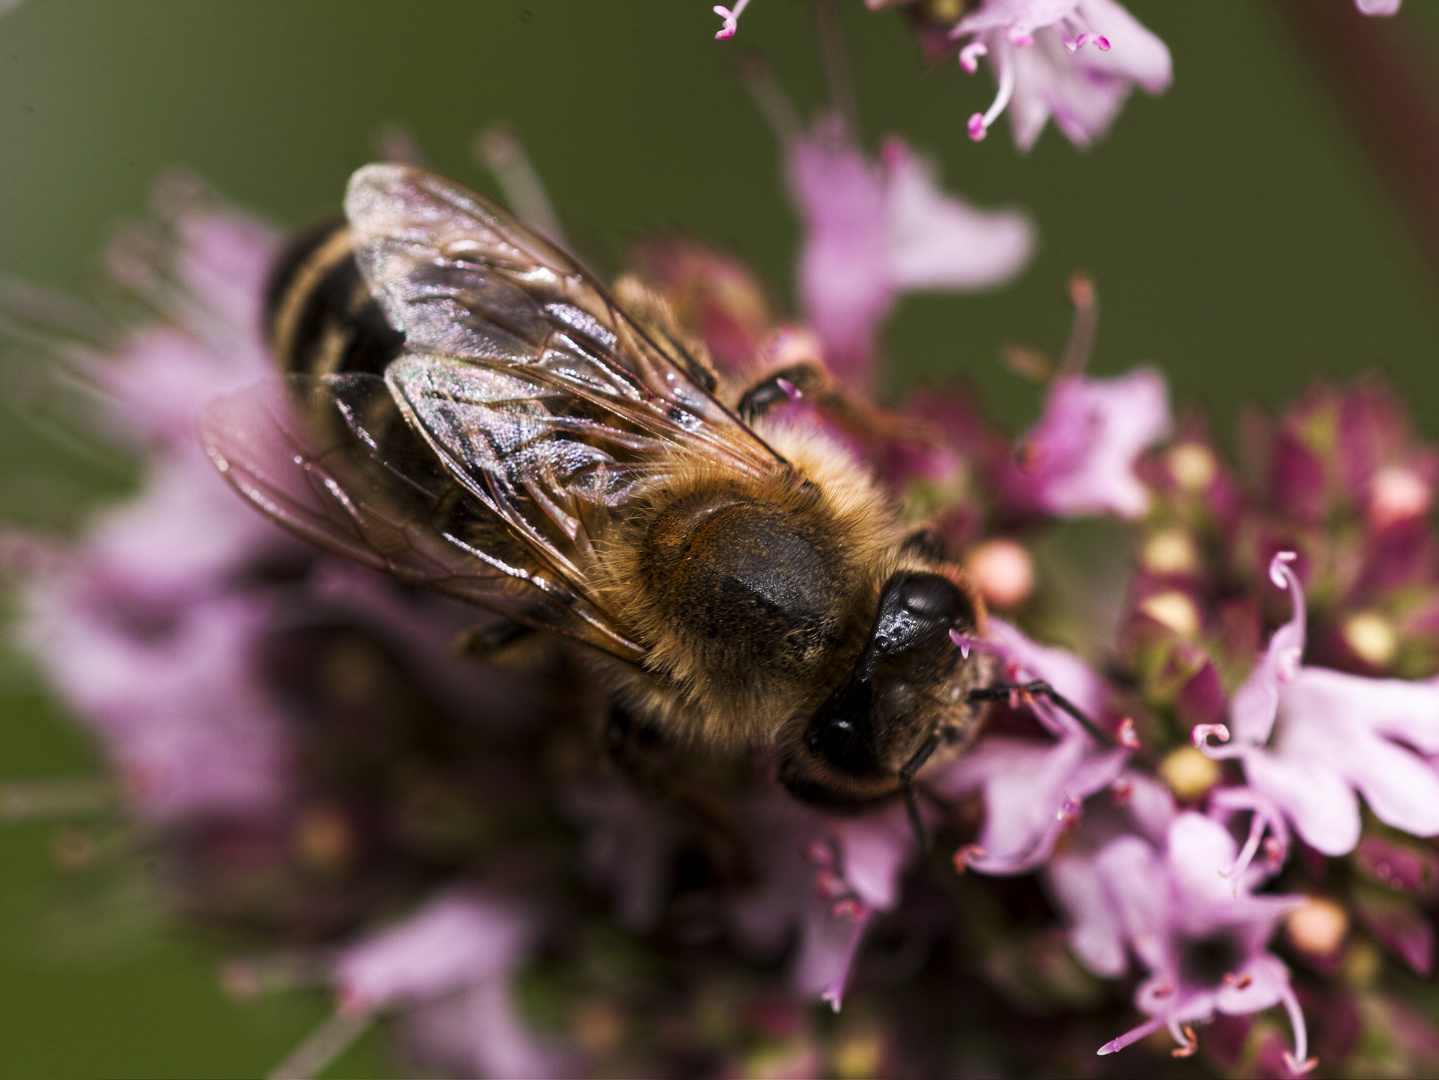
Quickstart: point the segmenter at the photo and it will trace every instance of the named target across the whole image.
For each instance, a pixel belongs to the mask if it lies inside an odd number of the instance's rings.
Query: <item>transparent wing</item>
[[[592,538],[666,470],[694,456],[738,472],[763,474],[786,463],[709,392],[712,376],[665,334],[638,325],[576,261],[521,225],[500,207],[427,172],[402,166],[372,165],[354,174],[346,198],[356,260],[392,325],[405,334],[408,354],[390,363],[384,376],[397,403],[448,474],[579,589],[584,585]]]
[[[452,476],[407,421],[382,379],[373,375],[351,374],[268,381],[212,402],[201,417],[205,450],[235,490],[282,526],[308,540],[407,583],[440,591],[533,626],[554,630],[635,663],[644,653],[540,546],[523,537]]]

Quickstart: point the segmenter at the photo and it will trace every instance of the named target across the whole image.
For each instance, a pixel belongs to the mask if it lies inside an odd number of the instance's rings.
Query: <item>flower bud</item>
[[[1213,454],[1207,447],[1197,443],[1189,442],[1176,445],[1166,455],[1170,473],[1181,489],[1190,492],[1201,492],[1207,489],[1217,476],[1218,466]]]
[[[1220,765],[1192,746],[1184,746],[1175,750],[1165,757],[1159,767],[1159,775],[1180,802],[1195,802],[1211,789],[1221,778]]]
[[[995,539],[981,544],[971,550],[965,560],[965,566],[987,602],[997,608],[1012,607],[1027,598],[1033,590],[1034,582],[1033,564],[1026,550],[1018,543],[1005,539]]]
[[[1350,921],[1347,911],[1335,901],[1321,897],[1314,897],[1307,905],[1290,913],[1286,921],[1286,929],[1291,943],[1296,950],[1309,956],[1319,958],[1331,956],[1342,944],[1349,930]]]

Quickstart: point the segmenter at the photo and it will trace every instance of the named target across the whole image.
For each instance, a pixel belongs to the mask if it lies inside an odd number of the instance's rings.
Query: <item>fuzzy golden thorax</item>
[[[784,725],[808,714],[842,678],[862,649],[882,582],[914,559],[899,554],[903,535],[893,502],[846,451],[819,434],[761,421],[755,428],[790,464],[762,477],[740,474],[708,458],[678,460],[598,549],[594,576],[606,605],[647,650],[642,669],[619,673],[620,692],[630,705],[678,741],[725,750],[777,741]]]

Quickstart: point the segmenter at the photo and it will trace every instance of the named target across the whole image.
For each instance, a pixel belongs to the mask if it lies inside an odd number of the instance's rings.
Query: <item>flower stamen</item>
[[[984,114],[974,113],[967,123],[968,132],[972,140],[979,141],[985,138],[988,129],[995,121],[1008,105],[1014,91],[1016,78],[1015,65],[1008,49],[1002,49],[993,55],[999,79],[997,94],[989,109]]]
[[[737,22],[740,16],[748,5],[751,0],[738,0],[732,9],[717,5],[713,7],[714,13],[721,16],[723,21],[721,29],[715,35],[715,40],[727,40],[733,37],[737,31]]]

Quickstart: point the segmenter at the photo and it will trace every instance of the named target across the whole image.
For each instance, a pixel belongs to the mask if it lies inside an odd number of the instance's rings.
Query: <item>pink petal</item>
[[[336,966],[336,979],[345,997],[361,1007],[370,1008],[434,997],[505,976],[525,955],[533,936],[531,921],[509,904],[468,893],[452,892],[435,898],[401,922],[345,949]]]
[[[1216,993],[1216,1006],[1219,1011],[1231,1015],[1243,1015],[1269,1008],[1281,1002],[1289,985],[1289,972],[1282,962],[1267,953],[1253,958],[1236,972],[1237,982],[1249,981],[1241,988],[1238,984],[1221,986]]]
[[[1359,12],[1368,16],[1391,16],[1397,13],[1401,5],[1401,0],[1356,0],[1356,7]]]
[[[1353,790],[1329,764],[1310,758],[1278,754],[1262,750],[1252,750],[1243,756],[1246,776],[1250,785],[1277,805],[1294,824],[1301,837],[1312,847],[1326,855],[1340,855],[1352,850],[1359,838],[1361,824],[1357,797]]]
[[[938,189],[933,168],[914,156],[898,139],[889,139],[882,155],[887,169],[886,205],[888,220],[889,266],[894,287],[904,291],[927,289],[973,290],[1002,284],[1018,273],[1033,255],[1036,239],[1034,226],[1026,215],[1007,211],[980,211]]]
[[[799,262],[799,293],[808,321],[824,342],[829,363],[842,375],[861,373],[871,356],[875,330],[894,302],[898,290],[889,268],[889,217],[886,207],[884,180],[878,168],[839,136],[796,138],[787,149],[787,169],[792,193],[804,225],[805,235]]]
[[[1286,714],[1292,708],[1298,717],[1321,710],[1346,724],[1361,726],[1381,735],[1399,739],[1425,754],[1439,754],[1439,686],[1431,682],[1368,678],[1321,668],[1304,668],[1285,692]]]
[[[1429,764],[1412,753],[1376,737],[1367,736],[1352,740],[1342,760],[1336,763],[1364,797],[1374,815],[1387,824],[1417,836],[1439,835],[1439,776]]]
[[[1082,0],[1077,10],[1094,31],[1104,35],[1112,45],[1108,52],[1086,47],[1073,54],[1091,78],[1101,74],[1138,83],[1150,94],[1162,93],[1172,82],[1172,60],[1168,49],[1160,39],[1136,20],[1128,11],[1114,0]]]
[[[1110,902],[1104,883],[1092,858],[1060,853],[1051,858],[1045,870],[1046,878],[1060,905],[1068,915],[1069,926],[1068,941],[1075,954],[1090,971],[1105,978],[1119,978],[1127,968],[1124,928],[1118,909]]]
[[[1212,819],[1190,811],[1177,816],[1169,829],[1166,851],[1166,864],[1171,878],[1186,895],[1197,903],[1221,907],[1231,904],[1234,898],[1231,885],[1224,875],[1234,864],[1237,853],[1235,841],[1227,829]]]
[[[826,905],[821,909],[814,910],[806,920],[803,929],[800,949],[792,975],[794,986],[802,994],[825,1001],[837,1012],[840,1008],[849,972],[868,923],[869,914],[866,910],[853,917],[837,914]]]
[[[1072,375],[1055,381],[1039,423],[1023,440],[1031,458],[1009,478],[1020,497],[1053,514],[1075,515],[1111,512],[1128,517],[1138,516],[1148,508],[1148,493],[1133,468],[1141,452],[1171,430],[1166,384],[1157,371],[1143,367],[1127,375],[1105,380]]]
[[[1012,98],[1007,110],[1016,144],[1021,151],[1030,151],[1051,116],[1073,145],[1084,147],[1107,133],[1129,93],[1131,87],[1125,80],[1106,78],[1086,79],[1056,33],[1045,29],[1036,35],[1034,44],[1027,48],[1004,47],[1009,49],[1007,60],[1015,66],[1015,84]]]
[[[898,902],[901,873],[917,852],[913,828],[903,806],[895,805],[880,811],[840,821],[837,827],[843,861],[844,877],[867,906],[878,910],[888,910]]]
[[[1163,862],[1155,849],[1136,836],[1123,836],[1104,847],[1095,858],[1096,869],[1105,885],[1106,894],[1129,942],[1139,957],[1151,971],[1161,969],[1166,965],[1167,949],[1171,918],[1172,890]]]
[[[984,0],[960,20],[953,29],[952,36],[960,37],[989,30],[1014,28],[1028,32],[1053,23],[1071,14],[1080,4],[1080,0]]]
[[[406,1009],[401,1020],[402,1038],[414,1060],[438,1067],[446,1075],[503,1077],[521,1080],[580,1075],[577,1064],[544,1044],[526,1027],[503,978],[495,978],[465,989],[451,996],[425,1000]]]

